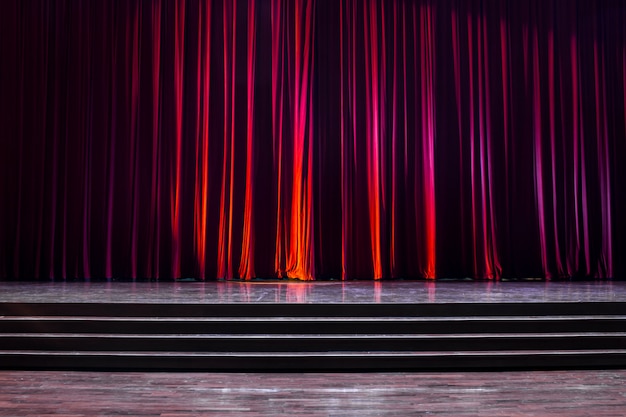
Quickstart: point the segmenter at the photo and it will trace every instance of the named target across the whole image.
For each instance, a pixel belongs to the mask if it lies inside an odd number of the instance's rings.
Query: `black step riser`
[[[466,351],[537,350],[557,350],[622,349],[626,348],[626,337],[609,336],[547,337],[520,338],[516,337],[504,338],[437,338],[415,339],[407,338],[399,339],[375,337],[360,339],[324,338],[285,338],[275,337],[259,339],[245,338],[232,338],[206,339],[181,337],[171,338],[142,338],[136,337],[110,338],[4,337],[0,339],[3,349],[14,350],[88,351],[147,351],[178,352],[275,352],[365,351],[374,352],[388,351],[407,352],[430,351]]]
[[[491,369],[570,369],[626,367],[626,303],[528,303],[432,304],[124,304],[76,303],[72,304],[0,303],[0,369],[122,370],[239,371],[361,371]]]
[[[477,304],[473,303],[393,304],[173,304],[120,304],[86,303],[0,303],[0,316],[70,316],[145,317],[457,317],[480,316],[549,316],[572,315],[626,315],[626,303],[608,302],[585,302],[577,303],[489,303]]]
[[[480,320],[464,321],[421,321],[417,322],[395,321],[342,321],[330,322],[308,321],[285,321],[281,317],[271,320],[259,322],[237,322],[236,319],[230,322],[206,322],[180,321],[176,322],[158,321],[137,322],[133,321],[55,321],[51,320],[37,321],[12,320],[8,319],[0,320],[0,333],[94,333],[141,334],[358,334],[419,334],[507,333],[607,332],[626,331],[626,320],[607,320],[603,319],[585,320],[499,321]]]
[[[190,371],[195,372],[218,371],[248,372],[255,371],[287,372],[308,371],[318,372],[327,371],[357,372],[368,371],[406,371],[511,370],[556,369],[593,369],[622,368],[626,367],[626,354],[581,354],[574,353],[558,355],[536,355],[514,354],[504,356],[482,355],[441,355],[430,357],[373,357],[366,354],[347,357],[343,356],[313,355],[309,357],[286,357],[279,355],[268,357],[236,357],[230,356],[188,357],[149,355],[126,356],[122,355],[107,355],[83,356],[71,354],[50,356],[38,355],[0,354],[0,369],[51,370],[164,371]]]

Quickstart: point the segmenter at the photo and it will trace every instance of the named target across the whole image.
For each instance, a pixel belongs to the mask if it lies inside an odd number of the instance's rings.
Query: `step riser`
[[[211,305],[185,304],[56,304],[0,303],[0,342],[0,369],[67,369],[225,371],[344,371],[496,369],[576,369],[626,366],[626,303],[412,304],[248,304]]]
[[[573,369],[626,368],[626,354],[601,354],[523,355],[515,354],[504,356],[478,355],[442,355],[431,357],[373,357],[365,355],[347,357],[315,356],[302,358],[284,357],[277,355],[273,357],[229,357],[225,356],[201,357],[151,356],[124,356],[116,355],[82,356],[73,354],[54,356],[38,355],[0,354],[0,369],[51,370],[96,370],[119,371],[231,371],[242,372],[259,371],[286,372],[309,371],[317,372],[326,371],[425,371],[434,370],[447,371],[468,370]]]
[[[342,351],[368,351],[372,352],[389,351],[405,352],[424,351],[466,351],[537,350],[561,350],[622,349],[626,348],[626,337],[606,336],[572,337],[553,337],[548,336],[528,338],[513,337],[509,338],[459,338],[393,339],[372,337],[364,339],[318,338],[282,338],[274,337],[259,339],[240,338],[234,339],[225,338],[213,339],[186,338],[182,337],[168,338],[104,338],[6,337],[0,339],[1,347],[6,350],[99,351],[153,351],[176,352],[297,352]]]
[[[270,321],[246,323],[233,321],[216,323],[196,322],[178,322],[172,323],[151,321],[147,322],[101,321],[29,321],[5,319],[0,321],[0,333],[95,333],[142,334],[304,334],[386,334],[392,329],[394,334],[421,334],[520,333],[609,332],[626,331],[626,320],[598,320],[510,321],[453,321],[409,322],[404,321],[362,322],[339,321],[335,322],[297,321],[282,321],[281,317]]]

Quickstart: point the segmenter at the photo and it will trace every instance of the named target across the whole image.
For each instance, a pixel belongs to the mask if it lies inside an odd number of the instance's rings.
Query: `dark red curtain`
[[[620,1],[533,0],[529,1],[333,0],[4,0],[0,6],[0,279],[125,278],[409,278],[473,277],[620,278],[626,270],[626,41],[626,5]]]

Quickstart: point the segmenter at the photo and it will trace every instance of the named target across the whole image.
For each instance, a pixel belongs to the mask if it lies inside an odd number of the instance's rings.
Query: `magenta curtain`
[[[622,1],[527,0],[228,0],[4,0],[0,5],[0,279],[114,278],[118,279],[225,278],[373,279],[383,278],[620,278],[626,271],[626,6]]]

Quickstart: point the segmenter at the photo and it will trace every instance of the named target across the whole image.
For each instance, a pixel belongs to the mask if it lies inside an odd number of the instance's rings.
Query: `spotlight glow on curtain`
[[[622,277],[626,267],[626,196],[626,6],[621,1],[359,0],[123,0],[91,1],[6,0],[0,8],[0,279],[88,278],[249,278],[350,279],[467,277],[495,279],[503,277],[598,278]]]

